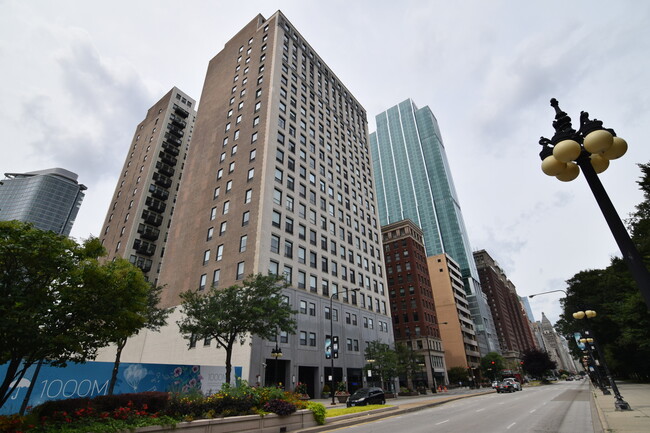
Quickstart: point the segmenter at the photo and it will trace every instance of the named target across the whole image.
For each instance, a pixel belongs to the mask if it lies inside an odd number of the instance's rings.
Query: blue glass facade
[[[472,312],[481,352],[500,351],[490,310],[481,289],[477,271],[442,139],[436,118],[428,106],[418,109],[410,98],[376,116],[377,131],[370,135],[375,180],[380,221],[382,226],[408,218],[422,228],[427,256],[447,253],[458,263],[461,269]]]
[[[78,183],[76,174],[60,168],[51,169],[25,173],[6,173],[0,188],[0,221],[16,220],[33,223],[36,228],[61,234],[65,236],[69,235],[83,199],[86,187]]]

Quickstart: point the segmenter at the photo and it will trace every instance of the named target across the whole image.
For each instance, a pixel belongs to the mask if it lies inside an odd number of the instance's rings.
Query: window
[[[316,334],[312,332],[310,332],[309,335],[309,346],[314,347],[316,347]]]
[[[271,260],[269,264],[269,273],[273,275],[278,275],[279,271],[279,263],[275,261]]]
[[[302,301],[301,299],[300,303],[299,312],[302,314],[307,314],[307,305],[306,301]]]
[[[230,192],[232,188],[233,181],[232,180],[228,180],[226,184],[226,193]]]
[[[224,248],[223,244],[222,244],[217,247],[216,257],[216,261],[221,261],[223,257],[223,252]]]
[[[252,196],[252,189],[248,189],[245,193],[245,199],[244,203],[247,204],[251,202]]]
[[[282,191],[278,190],[279,189],[274,189],[273,194],[273,200],[274,204],[279,205],[283,204],[282,203]]]
[[[270,248],[272,253],[279,253],[280,245],[280,237],[276,235],[271,235],[271,248]]]
[[[316,316],[316,307],[315,303],[309,303],[309,315],[312,316]]]
[[[213,280],[212,284],[214,287],[218,287],[220,278],[220,269],[218,269],[214,271],[213,276]]]
[[[285,240],[284,256],[288,258],[292,258],[293,256],[293,242],[289,241],[290,240]]]
[[[331,311],[329,306],[325,306],[324,309],[324,316],[325,320],[330,320],[331,318]]]
[[[306,346],[307,344],[307,333],[304,331],[300,331],[299,335],[300,337],[300,345]]]
[[[205,251],[204,252],[203,261],[203,265],[207,264],[208,263],[210,258],[210,254],[211,250],[207,250]]]
[[[245,226],[247,226],[249,222],[250,215],[249,211],[245,211],[242,215],[242,227]]]
[[[281,226],[281,214],[278,212],[274,210],[272,213],[272,226],[280,228]]]
[[[223,204],[223,209],[222,214],[224,215],[228,214],[230,205],[230,201],[225,201]]]
[[[229,164],[229,173],[232,173],[234,171],[235,167],[235,163],[234,161]]]
[[[237,264],[236,279],[236,280],[240,280],[243,279],[244,275],[245,267],[245,262],[242,261]]]
[[[205,289],[206,285],[207,278],[207,274],[202,274],[200,277],[199,290],[201,291]]]
[[[207,232],[206,241],[210,241],[213,237],[214,229],[214,227],[210,227]]]
[[[210,220],[215,220],[216,218],[217,213],[217,209],[218,208],[214,207],[211,209]]]
[[[254,175],[254,168],[252,168],[248,170],[247,180],[249,181],[253,179]]]
[[[256,157],[256,149],[252,149],[250,152],[249,157],[249,161],[254,161]]]
[[[247,235],[244,235],[240,237],[239,252],[245,252],[247,247]]]
[[[221,223],[220,227],[219,236],[221,236],[225,234],[227,226],[227,222],[225,221]]]

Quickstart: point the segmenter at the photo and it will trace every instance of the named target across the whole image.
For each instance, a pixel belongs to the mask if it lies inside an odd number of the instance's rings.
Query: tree
[[[450,384],[455,384],[463,382],[468,383],[469,381],[468,371],[466,367],[460,366],[456,366],[450,368],[447,373],[448,373],[448,377]]]
[[[531,349],[523,352],[523,370],[534,377],[541,378],[545,377],[548,373],[556,368],[556,363],[551,360],[547,352],[535,349]]]
[[[369,342],[365,350],[365,357],[368,362],[364,368],[366,372],[370,371],[373,377],[379,377],[381,387],[385,389],[392,389],[392,387],[386,387],[386,382],[390,382],[390,380],[398,375],[398,361],[396,352],[390,348],[390,346],[378,340]]]
[[[424,362],[423,356],[415,354],[412,348],[402,343],[395,343],[395,350],[397,358],[397,366],[399,375],[406,377],[407,381],[407,386],[411,389],[413,389],[413,379],[416,372],[421,370],[421,366]]]
[[[99,276],[104,287],[109,287],[113,294],[108,305],[102,305],[103,309],[107,309],[115,313],[106,320],[114,323],[107,329],[110,333],[110,342],[116,344],[116,354],[108,390],[109,395],[113,394],[120,363],[121,354],[129,338],[137,334],[144,328],[156,331],[166,324],[167,318],[171,310],[158,308],[162,287],[151,285],[145,278],[140,269],[123,259],[116,259],[98,268]]]
[[[489,352],[486,356],[481,359],[480,365],[482,373],[485,377],[488,377],[493,380],[496,380],[501,371],[505,368],[505,359],[499,354],[495,352]]]
[[[205,293],[194,291],[188,291],[181,294],[183,319],[177,322],[180,331],[187,340],[211,338],[217,342],[217,348],[224,348],[226,353],[226,383],[231,383],[232,353],[235,343],[244,344],[248,336],[255,335],[264,339],[274,338],[278,330],[290,333],[295,333],[296,323],[294,316],[296,313],[281,295],[283,289],[289,287],[282,276],[257,274],[247,277],[243,282],[243,286],[235,285],[222,289],[212,287]]]
[[[35,228],[30,224],[16,221],[0,222],[0,364],[7,364],[6,374],[0,383],[0,407],[4,404],[23,378],[30,367],[40,360],[45,360],[53,366],[65,366],[67,362],[83,362],[94,357],[98,348],[107,345],[105,321],[111,310],[97,307],[107,302],[113,294],[91,277],[91,270],[98,266],[97,258],[105,251],[96,238],[87,239],[81,246],[72,240],[49,231],[43,231]]]

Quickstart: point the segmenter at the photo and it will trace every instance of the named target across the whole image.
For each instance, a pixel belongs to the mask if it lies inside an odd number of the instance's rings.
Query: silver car
[[[503,379],[504,382],[508,382],[512,384],[515,391],[521,391],[522,389],[520,382],[513,378],[507,378]]]

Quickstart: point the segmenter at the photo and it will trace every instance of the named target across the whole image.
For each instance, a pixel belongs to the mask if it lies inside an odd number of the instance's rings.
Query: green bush
[[[264,405],[264,410],[267,412],[271,412],[281,416],[287,416],[296,411],[296,406],[291,403],[284,400],[279,399],[275,399],[268,402]]]
[[[321,425],[325,424],[326,410],[325,406],[323,404],[314,402],[308,402],[307,407],[312,413],[317,424]]]

